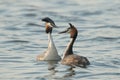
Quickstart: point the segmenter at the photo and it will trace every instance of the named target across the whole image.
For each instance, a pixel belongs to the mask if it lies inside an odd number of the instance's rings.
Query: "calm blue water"
[[[63,0],[0,0],[0,80],[119,80],[120,78],[120,1],[118,0]],[[79,55],[86,56],[90,60],[91,64],[87,69],[77,67],[72,70],[68,70],[69,66],[62,65],[58,62],[59,63],[51,62],[42,62],[36,61],[36,56],[40,54],[46,50],[48,44],[47,35],[44,31],[45,30],[44,23],[40,19],[47,16],[54,20],[59,27],[53,30],[53,38],[59,53],[62,57],[62,55],[66,46],[69,41],[69,34],[57,34],[68,27],[68,23],[70,22],[76,26],[79,32],[79,34],[75,44],[74,45],[74,53]]]

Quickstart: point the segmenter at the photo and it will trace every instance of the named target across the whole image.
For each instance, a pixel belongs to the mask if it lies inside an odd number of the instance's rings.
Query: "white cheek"
[[[52,23],[48,23],[46,24],[50,27],[54,27],[50,24]]]

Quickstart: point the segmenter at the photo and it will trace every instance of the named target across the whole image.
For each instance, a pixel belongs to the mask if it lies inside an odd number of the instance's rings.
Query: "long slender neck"
[[[74,41],[77,39],[75,38],[71,38],[71,39],[67,46],[65,50],[65,55],[64,53],[63,58],[68,55],[73,54],[73,47]]]
[[[54,46],[55,47],[53,40],[51,33],[48,33],[48,47],[49,49],[53,47]]]
[[[48,42],[49,42],[48,46],[49,48],[52,43],[53,45],[53,41],[51,33],[48,33]]]
[[[51,46],[54,46],[54,42],[53,41],[51,33],[52,35],[52,28],[50,23],[46,23],[45,26],[46,24],[45,28],[46,26],[46,32],[48,35],[48,48],[51,48]]]

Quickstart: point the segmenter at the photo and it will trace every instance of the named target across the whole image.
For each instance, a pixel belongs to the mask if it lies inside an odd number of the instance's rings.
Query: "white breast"
[[[52,37],[50,33],[48,33],[48,41],[49,39],[48,49],[45,54],[44,56],[44,60],[60,60],[61,59],[59,55],[58,54],[57,50],[54,44]]]

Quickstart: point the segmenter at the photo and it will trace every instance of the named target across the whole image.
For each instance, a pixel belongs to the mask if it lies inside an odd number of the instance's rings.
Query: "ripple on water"
[[[100,36],[93,38],[87,40],[90,41],[88,40],[93,41],[104,41],[102,42],[107,41],[116,41],[120,39],[119,37],[104,37]]]
[[[31,23],[27,23],[26,26],[31,26],[34,27],[32,26],[44,27],[44,26],[37,24],[30,22]]]
[[[11,40],[7,41],[3,41],[2,43],[29,43],[29,41],[21,40]]]
[[[115,76],[114,79],[116,77],[117,80],[118,78],[116,76],[120,75],[120,73],[116,73],[114,72],[112,73],[99,73],[88,75],[84,75],[76,77],[76,78],[80,78],[91,79],[95,79],[100,78],[97,80],[101,79],[99,80],[104,79],[110,79],[114,76]],[[108,76],[109,76],[109,78],[105,77]]]
[[[27,17],[36,17],[38,15],[34,13],[25,13],[23,14],[22,15],[22,16]]]

